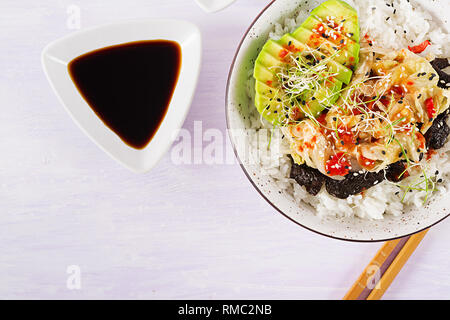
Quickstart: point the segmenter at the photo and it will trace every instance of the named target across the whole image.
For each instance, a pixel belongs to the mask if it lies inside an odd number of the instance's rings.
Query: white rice
[[[395,184],[385,180],[361,194],[352,196],[344,200],[333,197],[323,188],[317,196],[312,196],[306,192],[305,188],[297,184],[295,180],[289,178],[291,162],[288,156],[289,147],[279,132],[274,132],[271,141],[271,148],[277,150],[269,154],[261,150],[267,147],[269,139],[262,129],[271,128],[270,124],[260,117],[255,108],[250,117],[251,128],[256,130],[250,142],[252,151],[257,154],[256,159],[261,168],[262,173],[272,178],[280,189],[286,191],[300,205],[304,202],[314,207],[319,217],[333,216],[338,217],[355,217],[370,219],[383,219],[384,214],[400,215],[409,206],[422,207],[428,194],[424,191],[414,191],[406,193]],[[347,0],[346,2],[358,10],[361,28],[361,37],[368,33],[374,41],[375,45],[396,50],[419,44],[428,38],[432,43],[422,55],[432,54],[437,57],[450,57],[450,36],[442,30],[440,26],[432,20],[431,15],[421,8],[415,1],[401,0]],[[446,193],[450,186],[450,145],[448,142],[427,164],[424,170],[428,177],[441,181],[435,185],[436,189],[432,196]],[[282,23],[276,23],[268,36],[277,40],[283,35],[296,29],[310,14],[306,12],[301,12],[294,17],[286,17]],[[250,73],[247,92],[253,103],[254,91],[254,81]],[[418,176],[411,176],[404,180],[402,184],[412,183]]]

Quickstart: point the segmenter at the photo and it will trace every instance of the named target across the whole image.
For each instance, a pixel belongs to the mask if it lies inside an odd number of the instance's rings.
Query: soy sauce
[[[151,140],[160,126],[167,112],[178,78],[181,65],[181,49],[178,43],[165,40],[150,40],[126,43],[103,48],[81,55],[70,62],[68,66],[69,73],[77,88],[85,100],[100,119],[128,145],[136,149],[143,149]]]

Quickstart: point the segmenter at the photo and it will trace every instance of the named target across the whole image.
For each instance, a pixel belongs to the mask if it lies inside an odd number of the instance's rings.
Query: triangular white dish
[[[126,167],[136,172],[145,172],[152,168],[170,147],[183,123],[188,111],[195,91],[201,63],[201,35],[199,29],[191,23],[178,20],[162,20],[147,19],[121,22],[92,28],[76,32],[49,44],[42,52],[42,66],[53,89],[68,112],[81,129],[103,150]],[[68,65],[71,60],[85,53],[98,49],[114,45],[135,41],[158,39],[171,40],[179,43],[182,52],[180,74],[168,110],[158,130],[150,142],[145,148],[138,150],[127,145],[109,128],[102,122],[83,98],[72,81],[68,71]]]

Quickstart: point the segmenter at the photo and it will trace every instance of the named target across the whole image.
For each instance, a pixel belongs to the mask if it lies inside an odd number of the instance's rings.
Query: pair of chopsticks
[[[401,269],[417,247],[429,229],[423,231],[410,236],[386,242],[381,248],[351,288],[343,298],[345,300],[377,300],[381,298]]]

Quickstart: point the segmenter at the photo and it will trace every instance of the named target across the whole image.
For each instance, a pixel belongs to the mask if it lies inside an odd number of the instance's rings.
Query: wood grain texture
[[[184,127],[192,131],[194,121],[203,121],[203,127],[225,130],[224,99],[227,74],[236,48],[249,23],[268,2],[261,0],[240,0],[218,14],[205,14],[193,1],[181,0],[160,1],[154,0],[30,1],[2,0],[0,4],[0,149],[0,298],[70,298],[229,299],[315,299],[341,299],[381,244],[360,244],[332,240],[302,229],[280,215],[258,195],[237,165],[173,165],[169,154],[148,174],[136,175],[121,167],[95,146],[72,122],[50,89],[40,65],[40,52],[47,43],[71,32],[66,26],[68,6],[75,5],[81,8],[81,28],[137,17],[169,17],[186,19],[197,24],[203,33],[203,64],[197,91]],[[449,223],[445,221],[432,229],[384,296],[389,299],[450,298],[450,258],[446,244],[450,242]],[[69,290],[66,286],[68,265],[80,265],[82,284],[81,290]]]

